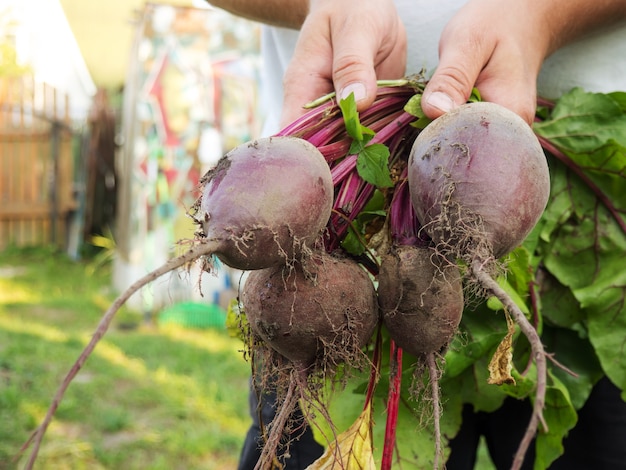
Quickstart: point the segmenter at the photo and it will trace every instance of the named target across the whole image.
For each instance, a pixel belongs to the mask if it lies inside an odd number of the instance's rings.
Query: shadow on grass
[[[70,386],[45,436],[38,460],[38,468],[55,469],[106,468],[143,469],[219,469],[234,468],[249,421],[247,406],[249,366],[243,359],[240,340],[229,337],[224,330],[191,330],[173,327],[159,328],[144,325],[135,330],[119,330],[113,325]],[[21,269],[17,276],[0,278],[0,469],[13,468],[11,459],[42,419],[58,387],[89,339],[111,295],[101,291],[107,284],[107,274],[102,272],[92,278],[85,277],[83,265],[62,259],[57,262],[28,256],[18,259]],[[12,264],[0,255],[0,266],[4,268],[17,265],[14,258]]]
[[[191,462],[213,452],[236,456],[248,425],[247,402],[248,367],[237,350],[237,341],[223,336],[223,332],[190,332],[195,342],[200,337],[213,346],[212,351],[184,341],[186,333],[178,330],[176,338],[169,338],[168,333],[139,331],[131,333],[111,332],[99,345],[69,388],[47,433],[41,453],[42,462],[46,461],[47,449],[54,450],[55,442],[68,440],[83,448],[88,441],[99,460],[107,465],[129,465],[130,456],[139,450],[153,455],[143,455],[141,461],[145,464],[158,457]],[[3,386],[0,394],[0,435],[1,449],[11,455],[40,421],[62,379],[80,353],[87,340],[58,331],[43,337],[36,333],[37,327],[22,333],[1,328],[0,333],[6,354],[0,365],[3,371]],[[7,442],[13,442],[13,449],[5,447]]]

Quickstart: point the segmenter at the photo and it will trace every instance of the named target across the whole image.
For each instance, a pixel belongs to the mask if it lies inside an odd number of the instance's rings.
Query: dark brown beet
[[[408,353],[417,356],[440,351],[448,345],[456,331],[461,319],[464,305],[461,277],[458,267],[445,261],[431,249],[413,246],[399,246],[382,258],[378,281],[378,299],[384,323],[395,343]]]
[[[206,174],[198,219],[202,222],[204,237],[217,243],[215,254],[227,265],[244,270],[260,269],[279,264],[283,265],[296,256],[307,246],[312,246],[325,227],[330,216],[333,197],[333,185],[329,167],[323,156],[316,147],[305,140],[293,137],[272,137],[258,139],[235,148],[225,155],[212,170]]]
[[[358,355],[362,347],[368,342],[378,322],[378,311],[374,286],[367,273],[356,263],[350,259],[340,258],[321,252],[308,259],[304,267],[299,263],[292,267],[280,266],[251,272],[245,283],[242,293],[242,302],[252,332],[286,358],[305,367],[320,361],[331,364],[345,361]]]

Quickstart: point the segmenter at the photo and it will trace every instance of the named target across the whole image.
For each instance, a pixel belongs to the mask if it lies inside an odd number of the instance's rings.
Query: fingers
[[[302,27],[294,55],[284,78],[283,126],[292,122],[304,113],[303,105],[335,90],[340,100],[353,93],[360,111],[370,106],[376,95],[376,80],[382,78],[399,78],[405,74],[406,52],[406,35],[392,0],[361,0],[358,10],[348,9],[345,3],[334,0],[311,0],[309,13]],[[525,2],[517,3],[519,11],[509,11],[511,6],[495,0],[470,0],[445,27],[440,40],[440,64],[425,89],[422,101],[424,114],[433,119],[466,102],[470,95],[473,87],[477,87],[483,99],[503,105],[517,113],[531,124],[534,117],[536,102],[536,79],[545,54],[545,47],[538,47],[529,40],[529,31],[537,32],[536,26]]]
[[[532,68],[522,55],[521,51],[510,48],[496,49],[485,68],[481,70],[476,82],[476,86],[479,90],[483,100],[499,104],[513,111],[523,118],[527,123],[532,124],[536,110],[536,81],[539,69]]]
[[[439,45],[439,65],[425,88],[422,100],[422,109],[429,118],[433,119],[445,113],[466,102],[470,95],[473,88],[477,82],[482,69],[489,61],[491,54],[495,48],[495,44],[490,43],[486,34],[481,31],[476,32],[474,28],[468,30],[467,16],[463,16],[463,8],[448,24],[442,33]]]
[[[476,52],[471,56],[459,49],[447,49],[440,57],[439,65],[425,88],[421,102],[423,111],[429,118],[433,119],[453,109],[467,101],[476,82],[482,66],[481,60],[468,58],[476,56]]]
[[[422,109],[429,118],[433,119],[466,102],[470,95],[474,86],[478,89],[483,100],[499,104],[515,112],[530,124],[534,119],[536,104],[536,86],[535,82],[537,73],[526,69],[521,65],[522,59],[516,64],[511,61],[509,56],[503,59],[499,58],[500,52],[495,52],[492,56],[486,59],[486,64],[483,68],[475,67],[477,63],[482,65],[483,60],[479,57],[471,61],[471,54],[452,54],[443,56],[440,65],[426,87],[422,100]]]
[[[403,24],[395,16],[389,20],[389,25],[381,28],[377,16],[371,16],[365,20],[358,21],[351,17],[336,33],[333,67],[333,82],[339,99],[343,99],[353,93],[356,101],[358,110],[366,109],[375,100],[378,79],[399,78],[404,75],[406,62],[406,37]]]
[[[466,102],[475,86],[478,89],[483,100],[494,102],[514,111],[530,124],[534,118],[536,103],[536,80],[543,57],[538,50],[528,43],[527,30],[514,24],[506,24],[503,18],[512,16],[499,11],[474,8],[471,1],[448,24],[440,37],[439,65],[426,87],[422,99],[422,108],[427,117],[433,119]],[[492,12],[490,17],[488,11]]]
[[[406,57],[406,37],[404,29],[392,2],[381,5],[380,1],[363,0],[358,10],[347,11],[343,3],[332,0],[314,2],[301,30],[294,54],[284,78],[284,101],[281,122],[283,126],[295,120],[305,112],[303,105],[335,90],[338,98],[342,99],[353,93],[359,110],[367,109],[376,97],[377,79],[402,77],[405,71]]]
[[[364,47],[365,39],[357,34],[349,33],[350,29],[346,28],[332,34],[333,44],[320,37],[308,39],[310,31],[303,29],[295,53],[284,77],[284,101],[282,121],[288,124],[305,112],[302,106],[332,91],[336,91],[338,98],[342,99],[353,93],[359,110],[364,109],[372,104],[375,94],[377,77],[376,76],[374,59],[371,44]],[[345,39],[342,34],[348,35]]]

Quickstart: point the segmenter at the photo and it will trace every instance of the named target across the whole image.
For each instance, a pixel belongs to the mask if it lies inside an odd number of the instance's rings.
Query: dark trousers
[[[604,377],[595,386],[588,400],[578,413],[578,422],[564,441],[564,454],[550,466],[550,470],[626,470],[626,403],[621,399],[619,389]],[[464,408],[461,430],[451,442],[451,454],[446,466],[447,470],[474,470],[479,440],[484,436],[492,460],[497,470],[508,470],[531,415],[532,410],[529,402],[508,398],[500,409],[491,413],[474,413],[470,405]],[[299,431],[299,439],[290,446],[288,458],[281,457],[285,470],[303,470],[323,453],[323,448],[314,440],[311,430]],[[238,470],[253,470],[260,454],[259,445],[260,433],[257,395],[252,391],[250,403],[254,422],[245,441]],[[273,395],[263,395],[261,407],[262,420],[266,423],[271,422],[274,412]],[[534,446],[531,445],[522,470],[532,470],[534,459]],[[298,409],[295,417],[302,419],[302,412]]]
[[[626,470],[626,403],[621,399],[619,389],[605,377],[596,384],[584,406],[578,411],[578,422],[564,440],[564,454],[550,466],[550,470]],[[484,436],[492,460],[497,470],[508,470],[531,415],[532,410],[529,402],[508,398],[500,409],[491,413],[474,413],[469,405],[464,408],[461,430],[451,442],[451,455],[447,465],[447,470],[472,470],[475,464],[477,447],[480,437]],[[522,468],[526,470],[532,470],[535,456],[534,445],[531,445]]]
[[[273,420],[276,409],[276,395],[271,392],[258,393],[254,387],[250,387],[249,401],[250,411],[253,422],[247,433],[239,460],[238,470],[253,470],[260,457],[263,441],[260,420],[266,425]],[[316,460],[323,454],[324,448],[315,441],[311,429],[307,426],[304,430],[296,425],[297,431],[287,438],[291,441],[287,453],[280,452],[278,459],[283,466],[283,470],[303,470]],[[304,423],[304,417],[301,410],[298,406],[292,416],[295,423]]]

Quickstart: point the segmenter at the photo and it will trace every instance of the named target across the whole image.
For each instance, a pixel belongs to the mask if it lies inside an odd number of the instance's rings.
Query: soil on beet
[[[421,356],[431,353],[440,353],[445,349],[456,332],[461,319],[464,305],[463,287],[458,267],[441,257],[431,248],[408,246],[402,246],[395,249],[383,257],[378,278],[378,297],[384,323],[395,342],[406,352],[415,356]]]
[[[355,365],[363,354],[361,350],[370,339],[379,319],[375,289],[367,273],[352,260],[320,252],[313,255],[303,263],[250,272],[243,289],[242,300],[252,333],[288,359],[305,367],[313,365],[323,368],[347,362]]]

